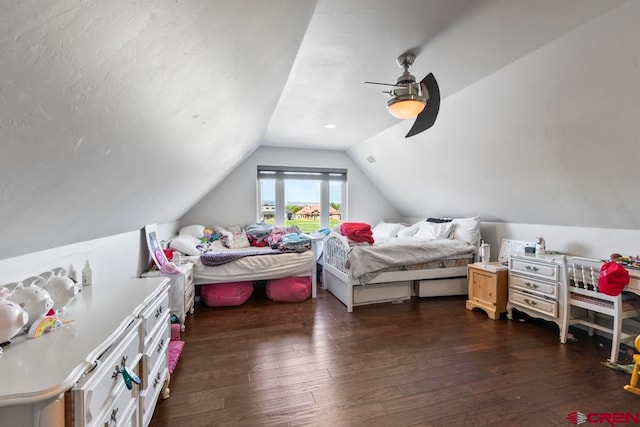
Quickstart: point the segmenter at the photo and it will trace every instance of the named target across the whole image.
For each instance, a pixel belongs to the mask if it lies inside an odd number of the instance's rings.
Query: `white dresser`
[[[0,425],[16,427],[125,426],[148,426],[159,395],[163,391],[167,398],[169,377],[167,361],[169,334],[169,281],[165,278],[145,278],[100,282],[86,288],[68,305],[60,316],[66,323],[60,328],[35,339],[29,339],[23,335],[16,337],[0,359]],[[124,366],[137,375],[142,383],[131,382],[129,390],[122,374]]]
[[[513,309],[519,310],[535,318],[539,318],[556,323],[560,328],[559,332],[560,340],[564,343],[562,333],[564,323],[567,319],[566,284],[566,276],[564,256],[548,254],[519,254],[509,256],[509,287],[507,307],[508,318],[512,319]]]

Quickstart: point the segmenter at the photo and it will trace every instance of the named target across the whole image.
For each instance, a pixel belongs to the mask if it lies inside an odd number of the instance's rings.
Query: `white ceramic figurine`
[[[21,308],[19,304],[5,298],[6,299],[0,299],[0,344],[11,340],[16,335],[20,333],[28,323],[28,313]]]

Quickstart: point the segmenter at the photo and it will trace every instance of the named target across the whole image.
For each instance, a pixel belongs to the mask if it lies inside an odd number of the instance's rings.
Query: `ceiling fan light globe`
[[[399,119],[409,119],[417,117],[422,112],[425,107],[426,101],[421,97],[410,97],[406,99],[395,98],[388,101],[387,106],[389,113],[393,116]]]

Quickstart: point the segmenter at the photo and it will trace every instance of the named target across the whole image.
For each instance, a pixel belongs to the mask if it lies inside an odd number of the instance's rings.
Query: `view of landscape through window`
[[[285,226],[297,225],[302,232],[314,232],[321,228],[320,213],[324,208],[321,203],[321,194],[322,180],[302,179],[285,179],[284,184]],[[262,221],[275,225],[276,199],[276,179],[260,179]],[[340,223],[342,214],[342,199],[344,182],[330,180],[329,184],[329,208],[329,227],[331,228]]]

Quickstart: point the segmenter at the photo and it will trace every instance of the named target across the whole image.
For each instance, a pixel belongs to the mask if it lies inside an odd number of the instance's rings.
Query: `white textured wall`
[[[640,255],[640,230],[561,226],[533,224],[501,223],[494,223],[488,222],[481,225],[482,238],[491,245],[491,260],[497,260],[503,238],[534,242],[537,236],[542,235],[545,239],[547,250],[573,255],[607,260],[612,253],[618,253],[628,256]]]
[[[81,270],[87,259],[94,270],[94,286],[99,286],[102,281],[114,279],[139,277],[140,273],[148,267],[149,254],[142,225],[141,229],[108,237],[66,245],[16,257],[0,260],[0,285],[24,279],[56,267],[62,267],[69,270],[71,266],[76,270],[78,281],[81,277]],[[161,239],[167,239],[177,232],[177,222],[158,224],[158,234]]]
[[[410,139],[399,139],[411,126],[410,121],[401,125],[402,129],[392,128],[350,149],[349,154],[397,209],[406,217],[480,215],[484,221],[640,230],[640,34],[640,1],[633,1],[601,16],[443,100],[439,116],[433,128]],[[380,160],[370,166],[365,160],[371,154]]]
[[[257,165],[295,166],[343,168],[348,170],[347,205],[349,220],[370,222],[374,225],[381,219],[398,220],[400,216],[383,195],[362,172],[356,164],[343,151],[287,149],[271,147],[261,147],[239,166],[222,182],[180,219],[180,225],[198,224],[207,225],[221,225],[248,224],[256,221],[256,208],[257,204],[256,193],[257,188],[256,169]]]

